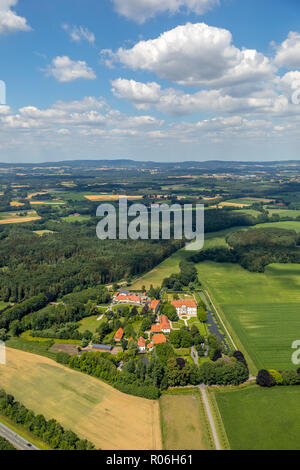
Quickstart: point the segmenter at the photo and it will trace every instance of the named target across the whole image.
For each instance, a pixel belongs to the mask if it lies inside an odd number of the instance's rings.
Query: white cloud
[[[116,97],[125,99],[129,101],[134,104],[137,109],[148,109],[150,105],[158,103],[160,99],[161,95],[161,89],[160,85],[154,82],[145,84],[133,80],[129,80],[118,78],[112,82],[112,89],[113,93]]]
[[[125,99],[132,103],[137,109],[147,109],[152,105],[156,107],[159,111],[172,116],[181,116],[204,112],[221,114],[228,113],[236,113],[251,114],[266,111],[270,111],[274,108],[278,95],[267,87],[265,90],[260,90],[247,96],[232,96],[224,90],[203,90],[190,94],[177,89],[171,88],[163,90],[160,85],[154,82],[145,84],[134,81],[134,80],[118,79],[112,82],[113,87],[112,90],[115,96]]]
[[[270,78],[274,72],[274,67],[264,55],[255,50],[245,49],[241,50],[232,45],[232,36],[229,30],[209,26],[204,23],[188,24],[179,26],[162,34],[156,39],[138,42],[132,49],[121,48],[115,53],[107,51],[102,51],[103,55],[110,55],[111,59],[121,62],[125,66],[134,70],[139,69],[155,73],[161,78],[167,79],[182,85],[217,87],[223,87],[265,80]]]
[[[139,23],[143,23],[148,19],[153,17],[160,13],[167,12],[173,14],[180,11],[191,12],[201,15],[213,7],[219,4],[219,0],[142,0],[112,0],[116,11],[120,14]]]
[[[280,66],[284,66],[288,68],[300,68],[300,33],[296,32],[290,32],[287,38],[281,45],[277,46],[275,45],[277,51],[275,59],[275,63]]]
[[[52,75],[57,81],[62,82],[69,82],[74,81],[80,79],[92,80],[96,79],[96,75],[91,67],[89,67],[85,61],[75,61],[71,60],[68,56],[58,56],[52,60],[52,64],[48,67],[47,72],[48,75]]]
[[[26,31],[30,31],[31,27],[27,23],[27,21],[24,17],[18,16],[16,12],[11,8],[18,4],[18,0],[0,0],[0,34],[11,33],[9,32]]]
[[[95,42],[95,37],[94,33],[88,30],[88,28],[84,28],[83,26],[71,26],[67,24],[63,24],[62,26],[64,30],[68,32],[72,40],[76,42],[88,41],[92,46]]]

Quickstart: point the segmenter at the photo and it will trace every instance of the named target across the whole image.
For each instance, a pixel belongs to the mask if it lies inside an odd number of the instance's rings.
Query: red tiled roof
[[[154,345],[159,344],[166,343],[166,336],[163,334],[155,334],[152,339]]]
[[[157,300],[152,300],[152,301],[149,306],[149,308],[155,310],[159,303],[159,301]]]
[[[127,300],[131,302],[135,302],[140,303],[141,301],[140,297],[132,295],[129,295],[121,294],[116,297],[117,302],[118,301],[125,301]]]
[[[178,308],[183,306],[190,307],[197,307],[197,305],[195,301],[191,300],[175,300],[177,301],[172,301],[171,304],[176,308]]]
[[[150,343],[146,346],[150,349],[151,348],[153,348],[153,344],[151,343]]]
[[[165,315],[161,315],[160,320],[160,326],[162,330],[165,329],[170,329],[171,327],[168,317]]]
[[[146,340],[142,337],[141,336],[138,340],[138,346],[141,347],[145,347],[146,345]]]
[[[159,325],[152,325],[151,328],[151,332],[154,333],[160,333],[161,331],[161,326]]]
[[[122,339],[122,338],[124,334],[124,330],[121,328],[119,328],[116,333],[114,337],[116,339]]]

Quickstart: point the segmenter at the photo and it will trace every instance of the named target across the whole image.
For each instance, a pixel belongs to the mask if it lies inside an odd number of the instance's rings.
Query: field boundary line
[[[221,413],[218,406],[215,394],[213,390],[209,388],[207,388],[207,392],[208,400],[210,404],[214,418],[217,424],[217,432],[221,441],[223,445],[223,450],[230,450],[230,445],[229,441],[224,424]]]
[[[206,388],[204,385],[200,385],[199,388],[200,391],[202,396],[203,405],[205,409],[207,417],[208,420],[210,425],[213,438],[216,450],[222,450],[222,446],[221,446],[214,419],[213,414],[211,410],[209,401],[206,392]]]

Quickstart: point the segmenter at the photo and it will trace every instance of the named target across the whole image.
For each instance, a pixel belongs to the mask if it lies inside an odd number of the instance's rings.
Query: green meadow
[[[237,345],[247,352],[254,364],[254,368],[276,368],[281,369],[294,367],[291,361],[292,350],[291,346],[293,341],[299,339],[300,325],[300,264],[275,264],[267,267],[265,273],[251,273],[238,265],[223,263],[206,262],[197,264],[200,279],[208,290],[219,312],[222,316]]]
[[[209,393],[214,393],[230,445],[231,450],[300,450],[300,442],[299,438],[300,430],[300,398],[299,387],[295,386],[286,387],[282,386],[269,389],[263,388],[254,385],[242,388],[216,391]]]

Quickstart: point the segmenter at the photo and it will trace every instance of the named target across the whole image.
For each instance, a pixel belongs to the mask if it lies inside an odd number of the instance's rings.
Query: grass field
[[[295,386],[283,387],[276,387],[269,389],[261,388],[254,385],[245,388],[217,391],[214,393],[223,421],[230,444],[231,450],[300,450],[300,442],[299,438],[300,430],[300,398],[299,387]]]
[[[282,221],[278,222],[270,223],[259,224],[254,227],[257,228],[269,228],[267,227],[274,228],[281,228],[290,230],[294,230],[298,232],[300,232],[300,221]]]
[[[203,407],[201,397],[198,391],[179,394],[165,394],[160,399],[160,408],[162,425],[163,447],[166,450],[209,450],[213,448],[209,427],[207,421]]]
[[[268,209],[269,215],[274,215],[272,214],[278,215],[281,217],[288,217],[295,218],[300,216],[300,210],[293,210],[275,209]]]
[[[39,231],[35,231],[33,232],[40,236],[47,235],[51,233],[55,233],[53,231],[49,230],[37,230]]]
[[[291,343],[298,338],[297,333],[300,329],[299,303],[300,299],[300,265],[292,264],[279,264],[267,266],[265,273],[251,273],[238,265],[209,262],[204,262],[197,265],[200,280],[205,284],[213,298],[219,311],[227,321],[227,325],[237,341],[249,354],[257,368],[295,368],[291,362]]]
[[[81,222],[89,220],[92,217],[88,215],[77,216],[73,216],[71,215],[67,217],[63,217],[62,220],[63,220],[70,223],[79,222]]]
[[[92,332],[93,334],[95,333],[97,328],[100,326],[101,322],[96,319],[99,318],[100,314],[99,315],[87,317],[79,321],[80,326],[79,327],[78,331],[82,333],[86,330],[88,330]]]
[[[81,437],[89,440],[95,444],[98,448],[114,450],[125,450],[134,448],[138,450],[157,450],[162,448],[159,415],[159,407],[158,402],[144,399],[123,394],[97,379],[64,367],[46,358],[7,348],[7,365],[0,365],[0,384],[7,392],[12,394],[27,407],[38,413],[44,414],[46,418],[55,418],[66,428],[71,429]]]
[[[164,278],[169,276],[173,273],[179,273],[179,263],[184,255],[189,253],[181,250],[172,255],[151,271],[145,275],[141,278],[137,279],[130,287],[130,289],[137,290],[141,290],[142,286],[146,286],[146,289],[150,288],[151,283],[155,287],[160,286]]]

